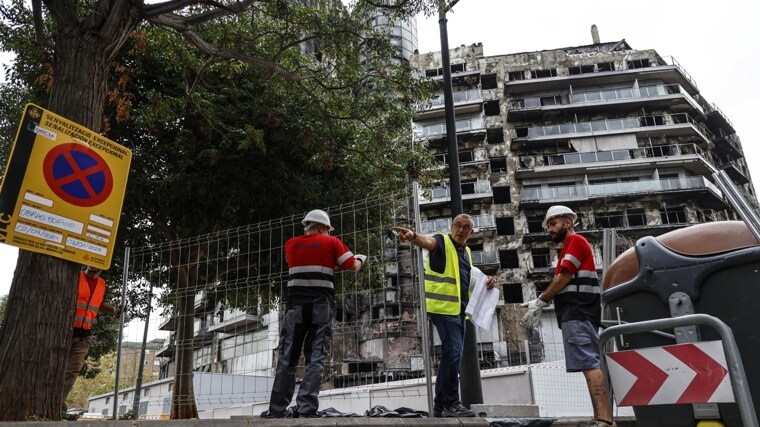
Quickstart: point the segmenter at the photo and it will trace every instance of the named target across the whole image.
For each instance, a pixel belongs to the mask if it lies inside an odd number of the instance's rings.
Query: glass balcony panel
[[[582,122],[584,123],[576,123],[575,125],[576,131],[580,133],[585,132],[591,132],[592,128],[591,124],[587,122]]]
[[[616,150],[609,153],[612,155],[612,160],[621,160],[633,158],[632,157],[630,150]]]
[[[638,119],[634,117],[635,118],[627,118],[622,120],[624,128],[630,129],[634,128],[638,128],[640,126],[639,123]]]
[[[540,188],[523,188],[522,195],[522,199],[527,200],[539,200],[539,194]]]
[[[586,96],[586,102],[598,102],[602,100],[602,96],[601,92],[589,92],[585,94]]]
[[[593,131],[606,131],[607,129],[607,125],[605,121],[591,121],[590,124]]]
[[[571,104],[583,103],[587,102],[586,99],[585,94],[581,93],[583,94],[571,94],[569,95],[569,99]]]
[[[617,91],[611,90],[609,91],[603,91],[602,94],[603,99],[607,101],[616,100],[618,99]]]
[[[581,163],[581,155],[578,153],[573,153],[564,155],[565,157],[565,163],[568,164],[577,164]]]
[[[624,124],[622,120],[608,120],[607,123],[609,130],[620,130],[624,128]]]
[[[566,157],[562,155],[551,155],[553,156],[548,156],[548,165],[561,165],[565,164],[565,159]]]
[[[581,156],[581,163],[593,163],[598,161],[596,152],[591,152],[587,153],[581,153],[580,158]]]
[[[596,158],[598,162],[611,161],[614,159],[614,152],[612,151],[602,151],[596,153]]]
[[[540,98],[536,97],[534,98],[526,98],[524,101],[525,107],[529,108],[533,108],[540,107],[541,105]]]
[[[576,129],[574,124],[572,123],[565,123],[567,124],[562,124],[558,127],[560,127],[560,134],[569,134],[576,133]]]
[[[559,125],[548,125],[543,127],[545,135],[556,135],[560,134],[560,129]]]
[[[540,137],[545,136],[545,131],[544,127],[538,126],[540,127],[534,127],[528,128],[528,137]]]
[[[623,99],[627,99],[635,97],[634,96],[633,91],[630,89],[621,89],[617,91],[618,93],[619,98]]]

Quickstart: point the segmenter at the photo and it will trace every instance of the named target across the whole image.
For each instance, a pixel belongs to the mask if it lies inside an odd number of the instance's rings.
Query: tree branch
[[[48,49],[51,47],[45,38],[44,33],[44,21],[42,15],[42,5],[41,0],[32,0],[33,14],[33,18],[36,42],[44,49]]]

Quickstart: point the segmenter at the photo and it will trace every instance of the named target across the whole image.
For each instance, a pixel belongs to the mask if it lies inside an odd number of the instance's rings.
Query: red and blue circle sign
[[[66,143],[55,147],[46,154],[43,164],[43,172],[45,180],[52,191],[63,200],[73,205],[83,207],[90,207],[100,204],[108,198],[113,188],[113,177],[108,165],[98,153],[84,145],[76,143]]]

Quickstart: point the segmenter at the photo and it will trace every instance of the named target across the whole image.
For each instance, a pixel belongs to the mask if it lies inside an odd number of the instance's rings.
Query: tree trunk
[[[170,419],[187,419],[198,418],[198,413],[194,398],[193,375],[194,309],[194,303],[197,279],[197,263],[190,262],[189,265],[178,265],[177,302],[177,314],[175,334],[175,371],[174,386],[172,390],[172,399]]]
[[[6,321],[0,333],[0,421],[20,421],[32,418],[60,420],[63,401],[62,391],[65,365],[67,360],[77,293],[77,265],[69,261],[21,250],[9,296]],[[47,109],[97,132],[101,130],[108,75],[110,63],[139,21],[139,2],[119,1],[112,3],[110,9],[93,11],[95,19],[76,21],[78,4],[63,5],[56,0],[55,7],[51,11],[56,23],[54,77],[50,101]],[[93,28],[93,22],[100,22],[104,28]]]
[[[35,417],[56,420],[61,420],[63,397],[63,375],[66,364],[71,337],[71,331],[76,301],[78,266],[74,263],[22,250],[19,255],[12,286],[9,293],[6,319],[0,332],[0,421],[21,421]]]

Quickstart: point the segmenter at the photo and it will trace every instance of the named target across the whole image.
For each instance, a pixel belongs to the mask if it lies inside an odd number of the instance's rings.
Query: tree
[[[334,8],[303,7],[300,2],[281,0],[208,1],[176,0],[147,4],[137,0],[92,0],[88,1],[32,0],[30,10],[23,0],[4,1],[1,11],[6,22],[2,28],[3,44],[38,60],[36,66],[18,70],[11,80],[31,77],[42,65],[45,69],[36,75],[36,90],[49,94],[45,107],[97,132],[107,130],[116,116],[105,116],[107,101],[117,102],[116,112],[124,113],[129,104],[108,86],[114,62],[140,23],[174,31],[205,56],[197,72],[198,81],[203,80],[204,69],[221,61],[263,70],[300,90],[321,115],[328,137],[323,139],[308,162],[338,168],[374,164],[361,140],[350,138],[365,136],[368,141],[383,142],[386,128],[372,128],[382,118],[395,123],[404,116],[392,100],[404,95],[402,69],[387,66],[389,48],[381,36],[367,28],[373,4],[357,1],[350,13]],[[76,264],[21,250],[9,297],[6,326],[0,332],[0,420],[22,420],[32,416],[56,420],[60,418],[62,379],[76,297]],[[393,13],[403,14],[421,10],[429,13],[438,7],[434,0],[407,0],[390,7]],[[226,37],[225,32],[206,31],[211,24],[250,24],[249,32],[235,32],[235,37]],[[172,418],[189,418],[197,415],[194,403],[172,405]],[[242,126],[249,131],[231,141],[233,145],[257,143],[261,129]],[[188,236],[188,232],[172,220],[162,229],[163,235]],[[400,168],[416,174],[421,157],[413,155]],[[36,44],[32,45],[17,29],[33,26]],[[356,62],[338,60],[363,55],[365,68],[356,68]],[[305,56],[301,48],[305,43],[318,49]],[[262,48],[248,53],[239,51],[242,45]],[[199,139],[194,136],[183,141],[191,148]],[[179,276],[196,273],[182,270],[175,272]],[[195,88],[191,84],[186,95],[191,98]],[[212,149],[203,155],[217,154]],[[149,219],[160,220],[158,214]],[[178,355],[187,357],[187,350]]]

